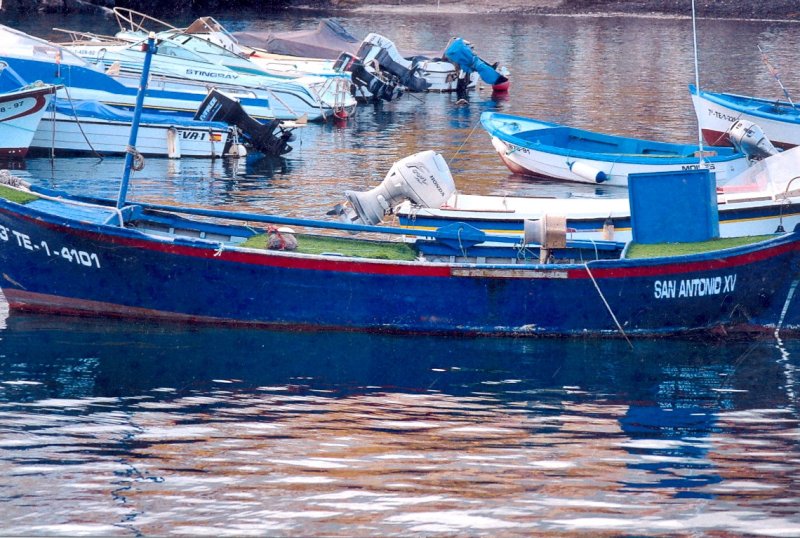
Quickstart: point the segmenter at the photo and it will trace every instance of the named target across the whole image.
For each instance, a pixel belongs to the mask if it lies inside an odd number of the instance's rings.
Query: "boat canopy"
[[[356,55],[360,46],[361,41],[349,33],[346,29],[333,19],[322,19],[315,30],[305,30],[286,32],[273,32],[269,31],[257,32],[250,31],[244,32],[237,32],[233,34],[240,44],[250,47],[262,49],[269,53],[305,57],[336,60],[343,51]]]

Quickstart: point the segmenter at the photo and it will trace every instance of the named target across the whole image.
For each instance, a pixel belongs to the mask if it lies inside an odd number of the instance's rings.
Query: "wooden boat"
[[[660,335],[712,330],[748,324],[742,313],[776,322],[795,272],[800,233],[788,233],[750,245],[706,253],[654,259],[625,259],[620,242],[572,242],[552,252],[561,262],[540,264],[538,246],[521,244],[516,237],[507,246],[467,225],[423,234],[429,238],[409,243],[292,234],[277,227],[290,226],[365,233],[408,234],[408,230],[303,220],[253,214],[129,203],[78,198],[13,181],[0,190],[0,259],[4,275],[0,285],[11,308],[88,315],[136,317],[194,322],[297,328],[324,328],[417,333],[604,336],[619,335]],[[298,250],[279,249],[297,240]],[[241,222],[222,225],[210,218]],[[189,220],[186,215],[204,216],[202,221]],[[453,255],[456,261],[435,261]],[[278,250],[264,248],[271,242]]]
[[[103,155],[126,154],[133,113],[91,101],[71,102],[58,99],[54,109],[44,116],[31,142],[31,148],[61,154],[89,153]],[[229,139],[232,129],[228,124],[220,122],[199,121],[183,117],[152,113],[142,114],[136,149],[141,155],[172,158],[189,157],[214,158],[230,153]]]
[[[785,149],[800,145],[800,109],[790,103],[726,93],[715,93],[697,89],[693,84],[689,86],[696,115],[705,141],[710,144],[717,145],[730,144],[729,133],[732,125],[741,120],[749,121],[758,125],[774,146]]]
[[[729,147],[706,148],[701,160],[698,145],[668,143],[603,134],[523,117],[485,111],[481,117],[481,123],[491,137],[492,144],[502,160],[513,173],[585,183],[602,183],[608,185],[626,186],[628,174],[705,168],[715,173],[719,182],[743,172],[750,165],[748,157]]]
[[[11,91],[0,93],[0,157],[9,158],[25,158],[32,140],[42,118],[49,104],[56,92],[57,86],[38,84],[24,87]]]

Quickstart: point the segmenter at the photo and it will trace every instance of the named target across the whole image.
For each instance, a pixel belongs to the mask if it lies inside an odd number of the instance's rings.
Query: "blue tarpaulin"
[[[56,112],[69,116],[77,116],[81,118],[92,118],[104,120],[111,122],[132,122],[133,112],[104,104],[96,101],[86,100],[76,100],[70,101],[62,99],[56,99]],[[198,121],[188,117],[157,113],[145,113],[141,115],[140,123],[145,124],[161,124],[171,126],[204,127],[218,129],[227,129],[227,124],[220,122],[212,122]]]

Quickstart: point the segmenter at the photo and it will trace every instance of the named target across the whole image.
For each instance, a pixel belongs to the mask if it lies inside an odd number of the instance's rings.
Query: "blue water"
[[[463,339],[318,332],[270,332],[8,313],[0,301],[0,535],[128,535],[437,536],[800,535],[799,341],[658,341],[588,340]],[[345,125],[312,125],[298,132],[294,150],[284,158],[219,161],[149,159],[131,185],[131,198],[321,217],[347,190],[374,187],[396,159],[422,149],[438,149],[448,158],[461,192],[598,196],[623,196],[625,191],[533,182],[506,171],[476,121],[483,110],[500,110],[620,134],[688,143],[697,138],[686,84],[694,81],[689,19],[364,14],[339,17],[356,36],[375,30],[410,48],[441,49],[452,34],[471,39],[486,60],[506,63],[512,72],[512,91],[502,99],[484,88],[472,93],[469,106],[457,106],[451,95],[406,96],[399,102],[364,108]],[[757,43],[780,68],[787,89],[800,91],[800,74],[792,71],[800,39],[798,24],[699,20],[702,87],[777,98],[783,93],[762,64]],[[115,197],[122,160],[30,158],[14,172],[38,184]],[[112,32],[113,22],[80,18],[3,21],[44,37],[52,26]],[[311,28],[318,15],[237,18],[216,14],[229,27]]]

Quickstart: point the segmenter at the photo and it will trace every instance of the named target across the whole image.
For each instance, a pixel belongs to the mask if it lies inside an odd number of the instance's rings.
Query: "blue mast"
[[[124,206],[127,193],[130,176],[132,168],[139,125],[149,74],[152,57],[157,51],[155,44],[155,34],[151,32],[145,45],[143,45],[146,53],[141,76],[129,138],[126,154],[124,170],[116,207],[121,208]]]

